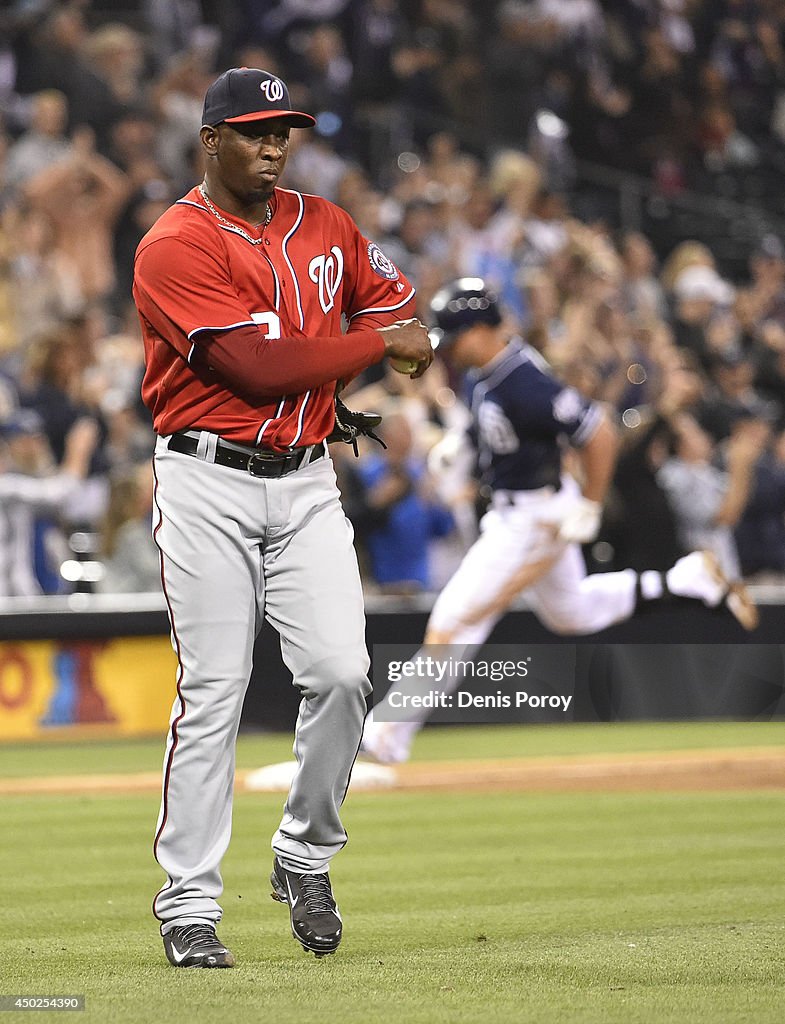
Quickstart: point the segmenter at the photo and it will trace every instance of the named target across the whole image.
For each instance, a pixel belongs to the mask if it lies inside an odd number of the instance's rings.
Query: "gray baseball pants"
[[[165,437],[158,440],[155,457],[155,537],[161,552],[163,581],[179,668],[164,765],[163,793],[154,853],[169,879],[152,904],[163,933],[187,922],[220,920],[222,912],[217,900],[223,889],[220,864],[230,839],[236,740],[243,700],[251,672],[254,641],[265,616],[280,633],[283,658],[302,697],[293,747],[298,766],[272,846],[284,867],[297,872],[323,870],[347,839],[339,814],[361,737],[369,685],[362,592],[351,527],[343,513],[333,467],[328,455],[279,479],[260,478],[211,462],[216,437],[203,431],[198,458],[168,451]]]

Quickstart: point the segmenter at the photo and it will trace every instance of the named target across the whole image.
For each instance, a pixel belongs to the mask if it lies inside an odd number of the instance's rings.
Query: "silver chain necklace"
[[[264,238],[255,238],[236,224],[230,221],[221,214],[209,198],[202,183],[198,189],[208,209],[217,220],[239,234],[254,246],[262,244]],[[268,201],[263,227],[265,228],[270,224],[273,213],[270,203]]]

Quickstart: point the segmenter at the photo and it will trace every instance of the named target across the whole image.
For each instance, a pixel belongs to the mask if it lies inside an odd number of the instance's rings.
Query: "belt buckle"
[[[254,465],[257,461],[263,464],[271,464],[281,466],[278,475],[281,475],[283,465],[285,464],[287,457],[272,452],[256,451],[249,456],[246,468],[248,473],[253,476],[264,476],[265,472],[254,472]]]

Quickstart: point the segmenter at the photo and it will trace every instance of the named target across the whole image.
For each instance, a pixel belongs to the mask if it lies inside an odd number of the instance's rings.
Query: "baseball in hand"
[[[416,372],[419,367],[419,362],[416,360],[391,358],[389,361],[393,369],[399,373],[410,375]]]

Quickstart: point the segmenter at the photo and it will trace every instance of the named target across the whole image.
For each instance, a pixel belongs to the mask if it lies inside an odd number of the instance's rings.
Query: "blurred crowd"
[[[422,320],[435,289],[453,276],[481,276],[500,293],[512,332],[541,352],[568,383],[615,409],[624,442],[600,537],[585,553],[593,569],[668,567],[681,552],[700,546],[714,549],[732,576],[785,579],[785,246],[777,233],[763,234],[751,248],[745,272],[733,281],[706,241],[692,238],[657,253],[649,237],[625,224],[582,218],[576,167],[584,159],[644,175],[665,195],[693,188],[707,195],[753,197],[776,211],[785,194],[766,182],[785,167],[785,10],[780,3],[742,0],[407,0],[203,0],[15,0],[0,12],[0,595],[79,591],[143,592],[160,587],[156,551],[151,537],[153,433],[139,396],[143,351],[130,293],[135,247],[158,216],[203,176],[198,135],[204,91],[220,69],[240,65],[264,67],[287,79],[295,107],[319,114],[315,132],[293,132],[285,185],[337,201],[417,286]],[[377,365],[352,385],[348,405],[382,412],[386,450],[369,445],[356,462],[349,446],[332,446],[368,589],[403,594],[439,589],[471,541],[485,500],[465,438],[464,384],[438,360],[420,382]]]

